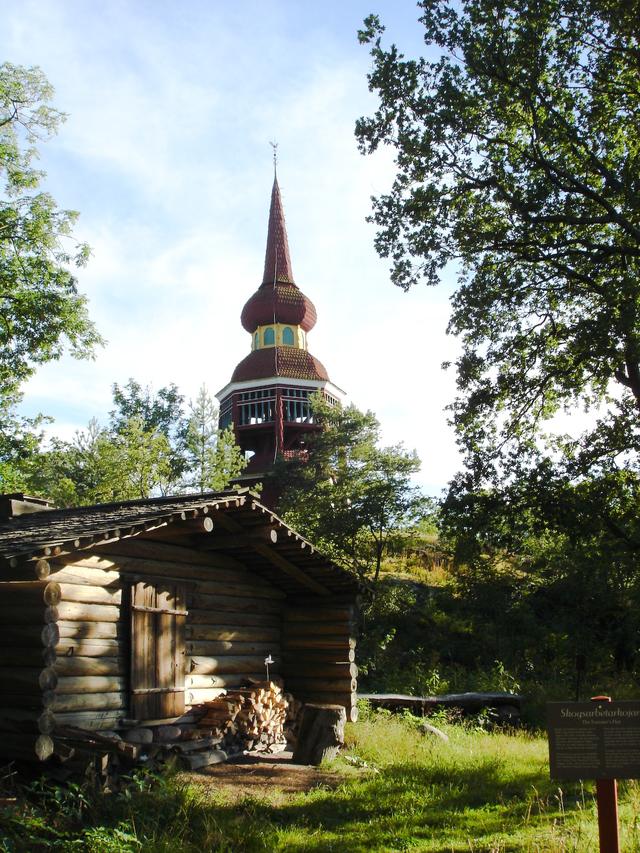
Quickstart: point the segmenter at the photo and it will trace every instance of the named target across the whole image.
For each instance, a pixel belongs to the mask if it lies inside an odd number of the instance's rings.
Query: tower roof
[[[253,333],[258,326],[279,323],[298,325],[307,333],[315,324],[317,317],[314,305],[299,289],[293,279],[286,227],[282,202],[277,177],[274,176],[270,208],[263,283],[245,304],[241,316],[241,322],[246,331]]]
[[[294,283],[292,271],[284,214],[277,176],[274,176],[274,181],[272,189],[263,280],[263,284],[273,284],[277,282]]]
[[[277,377],[323,381],[328,381],[328,375],[324,365],[307,351],[290,347],[270,347],[265,349],[255,350],[245,357],[236,367],[233,373],[231,381],[236,382]]]
[[[264,284],[252,295],[243,308],[241,316],[241,322],[246,331],[253,333],[258,326],[274,323],[282,323],[301,326],[305,331],[309,331],[315,325],[317,317],[314,305],[294,284],[278,282],[273,285]]]

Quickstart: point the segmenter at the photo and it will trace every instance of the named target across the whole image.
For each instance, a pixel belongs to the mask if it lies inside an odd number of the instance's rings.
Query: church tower
[[[340,404],[344,398],[344,392],[332,383],[323,364],[309,352],[307,337],[317,320],[315,307],[296,285],[293,275],[282,202],[277,178],[274,174],[270,208],[263,282],[245,304],[241,314],[242,327],[251,335],[251,352],[236,366],[229,383],[215,395],[220,403],[220,429],[233,425],[237,444],[250,458],[249,466],[236,482],[251,484],[269,475],[276,459],[304,452],[306,437],[320,427],[314,420],[308,397],[319,390],[332,404]],[[276,493],[265,482],[265,491]]]

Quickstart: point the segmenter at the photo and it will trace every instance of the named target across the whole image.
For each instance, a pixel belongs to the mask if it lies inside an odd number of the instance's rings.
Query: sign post
[[[550,776],[559,780],[595,779],[598,810],[600,853],[620,853],[619,840],[617,794],[617,779],[640,779],[640,702],[612,702],[610,698],[598,696],[588,702],[555,702],[547,704],[547,724],[549,740]]]
[[[617,779],[596,779],[596,792],[598,819],[600,853],[620,853],[617,787]],[[612,702],[611,697],[599,696],[592,698],[591,702]]]

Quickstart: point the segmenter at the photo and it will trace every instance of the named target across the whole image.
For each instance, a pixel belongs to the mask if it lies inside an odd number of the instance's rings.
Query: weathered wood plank
[[[121,657],[87,657],[73,655],[58,658],[55,663],[55,670],[58,676],[84,676],[88,675],[107,676],[117,676],[124,677],[127,673],[126,661]]]
[[[239,642],[235,641],[204,641],[206,642],[190,641],[186,641],[186,649],[187,655],[195,656],[205,653],[201,650],[206,649],[207,654],[216,655],[233,653],[243,655],[262,655],[266,657],[269,653],[274,654],[279,650],[279,644],[272,642]]]
[[[222,624],[217,628],[210,628],[205,632],[198,631],[195,625],[190,633],[191,641],[199,643],[210,641],[218,642],[223,641],[256,642],[263,642],[280,643],[280,632],[278,628],[264,627],[253,627],[245,628],[238,626],[230,626]]]
[[[56,582],[69,584],[94,586],[108,588],[118,588],[122,582],[119,570],[111,570],[89,567],[79,564],[72,564],[65,567],[51,566],[56,569],[51,574],[49,579]]]
[[[122,638],[125,633],[123,622],[91,622],[67,620],[57,622],[57,627],[61,638],[78,640],[83,639],[111,639]]]
[[[287,661],[283,665],[283,675],[285,679],[295,679],[296,677],[307,678],[335,678],[340,677],[348,679],[353,678],[357,678],[358,673],[358,669],[355,663],[343,662],[338,662],[328,663],[323,661],[319,662],[300,661],[294,662]]]
[[[176,565],[185,566],[198,566],[226,568],[244,568],[243,564],[233,558],[220,554],[207,554],[192,548],[169,544],[154,542],[137,537],[106,545],[102,557],[115,563],[116,556],[123,569],[127,567],[119,558],[124,557],[131,557],[135,559],[147,559],[165,562],[173,561]]]
[[[212,674],[216,672],[223,673],[252,673],[256,672],[265,674],[264,660],[264,656],[260,655],[220,655],[218,656],[209,656],[209,669],[208,674]],[[279,671],[279,661],[276,660],[275,664],[270,668],[275,672]]]
[[[66,694],[99,694],[122,693],[127,687],[126,679],[124,677],[112,676],[103,676],[82,675],[78,676],[68,676],[57,678],[56,697]]]
[[[287,686],[290,691],[295,694],[298,692],[329,693],[336,694],[349,692],[354,694],[357,689],[357,679],[352,677],[342,678],[330,678],[320,677],[316,678],[306,677],[308,678],[288,676],[286,680]]]
[[[65,726],[75,726],[89,730],[108,730],[117,728],[120,722],[125,716],[124,710],[117,709],[115,710],[65,711],[57,712],[53,716],[56,725]]]
[[[59,658],[80,656],[81,657],[116,657],[124,653],[124,643],[116,639],[101,639],[95,638],[85,639],[63,638],[53,647],[56,654]]]
[[[291,635],[283,637],[283,649],[320,650],[328,649],[335,650],[343,650],[355,649],[356,645],[356,640],[350,637],[340,636],[306,636],[302,634],[298,636]]]
[[[287,607],[284,612],[284,617],[285,621],[315,624],[319,622],[330,622],[345,623],[350,624],[356,620],[355,607],[329,607]]]
[[[283,636],[294,639],[300,636],[313,637],[333,636],[334,637],[343,637],[347,639],[354,637],[354,631],[352,627],[349,623],[330,622],[311,622],[307,623],[299,622],[283,622]]]
[[[30,581],[6,582],[0,583],[0,599],[3,607],[7,605],[21,607],[37,607],[43,604],[51,606],[57,605],[61,597],[61,591],[58,583],[46,581]]]
[[[122,716],[126,716],[127,694],[123,692],[114,692],[108,693],[96,692],[72,694],[50,694],[51,698],[46,700],[46,706],[57,716],[62,712],[72,711],[119,710]]]
[[[197,626],[192,626],[187,619],[186,633],[188,637],[193,636],[194,632],[203,639],[207,639],[206,630],[216,630],[221,625],[237,626],[243,628],[267,626],[280,629],[280,617],[278,613],[268,613],[270,614],[238,612],[227,610],[208,609],[209,619],[205,622],[198,622]]]
[[[280,602],[272,599],[233,595],[208,595],[187,591],[187,608],[191,611],[202,611],[208,613],[212,607],[218,610],[229,610],[239,613],[280,613],[282,609]]]
[[[305,649],[293,648],[289,649],[283,644],[281,653],[285,665],[306,663],[315,664],[322,663],[326,664],[339,663],[351,663],[355,662],[355,649],[337,648],[315,649]]]
[[[120,605],[122,600],[122,590],[115,588],[106,588],[102,586],[85,585],[65,583],[59,583],[62,602],[71,602],[93,604]]]
[[[57,621],[66,621],[117,622],[121,618],[120,607],[114,606],[103,604],[87,604],[69,601],[61,601],[57,607],[58,615]]]

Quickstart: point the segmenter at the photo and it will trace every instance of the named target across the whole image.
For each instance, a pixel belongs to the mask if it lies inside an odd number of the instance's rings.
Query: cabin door
[[[163,719],[179,716],[185,711],[185,625],[186,621],[185,592],[183,585],[162,581],[140,581],[131,586],[131,713],[133,718],[140,720]]]

